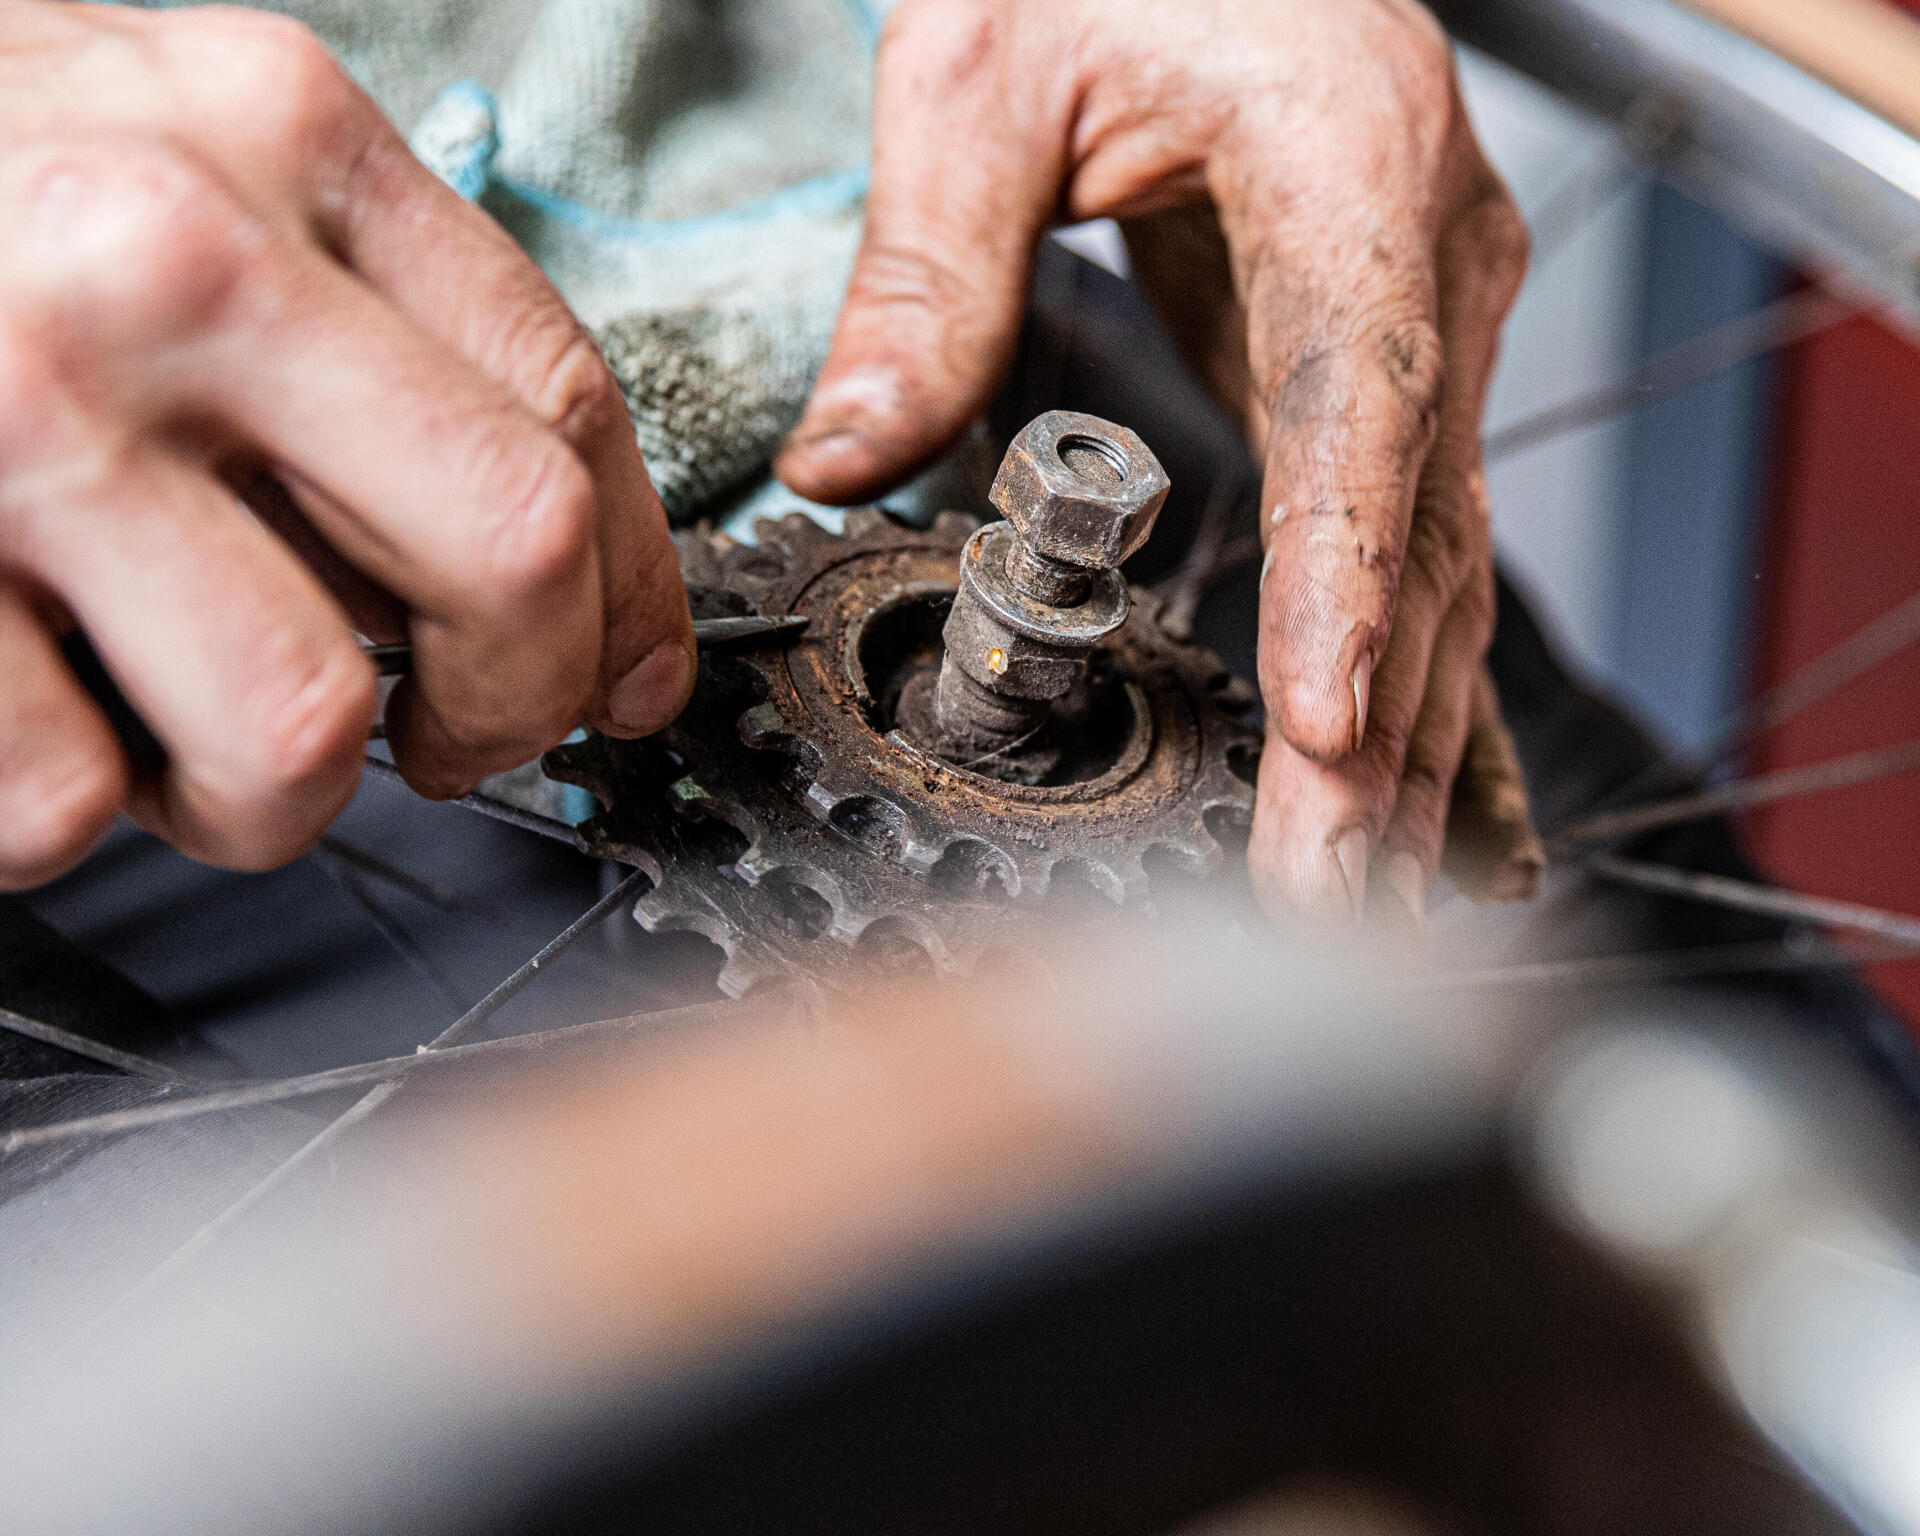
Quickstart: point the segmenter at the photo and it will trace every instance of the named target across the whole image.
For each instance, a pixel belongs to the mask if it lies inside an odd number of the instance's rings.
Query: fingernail
[[[623,733],[638,737],[650,734],[667,725],[680,712],[692,690],[695,666],[692,655],[680,641],[669,641],[655,648],[610,691],[607,708],[612,722]]]
[[[1332,850],[1346,885],[1352,919],[1356,924],[1362,919],[1365,910],[1368,858],[1368,836],[1362,828],[1352,828],[1337,838]]]
[[[789,450],[810,456],[840,452],[867,441],[873,425],[898,414],[901,391],[898,374],[891,368],[868,366],[842,373],[817,387],[786,443]]]
[[[1352,741],[1352,749],[1357,752],[1363,745],[1370,691],[1371,666],[1369,661],[1363,657],[1356,665],[1352,673],[1351,682],[1354,701],[1354,715]]]
[[[1389,889],[1411,917],[1417,932],[1424,932],[1426,912],[1427,876],[1419,860],[1409,852],[1401,851],[1393,854],[1386,860],[1382,875]]]

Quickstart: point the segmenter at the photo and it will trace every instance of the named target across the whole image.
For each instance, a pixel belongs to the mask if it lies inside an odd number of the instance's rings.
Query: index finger
[[[1296,159],[1286,195],[1248,187],[1241,208],[1222,211],[1249,317],[1248,358],[1266,418],[1260,675],[1269,715],[1294,749],[1318,761],[1334,761],[1357,749],[1364,735],[1372,676],[1388,641],[1420,472],[1434,438],[1444,377],[1435,256],[1441,181],[1416,153],[1397,169],[1371,166],[1375,183],[1362,196],[1337,164],[1320,168],[1318,183],[1301,189]]]

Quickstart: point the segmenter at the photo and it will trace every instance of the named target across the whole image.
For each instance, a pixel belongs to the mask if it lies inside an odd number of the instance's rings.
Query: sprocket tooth
[[[912,915],[888,913],[865,916],[843,941],[849,943],[868,965],[880,965],[880,975],[885,976],[885,955],[888,948],[898,944],[910,944],[922,953],[937,975],[952,974],[954,957],[941,935],[930,923]]]
[[[676,531],[672,537],[684,581],[689,585],[718,588],[725,586],[724,555],[734,542],[722,535],[696,528]]]
[[[1173,866],[1179,879],[1189,881],[1206,881],[1219,872],[1225,857],[1223,848],[1201,821],[1182,834],[1163,839],[1155,843],[1149,851]],[[1150,872],[1147,885],[1151,892],[1154,882]]]
[[[541,758],[541,772],[558,782],[576,785],[594,791],[599,777],[597,755],[588,741],[562,743],[548,750]]]
[[[730,950],[722,945],[725,958],[716,979],[716,985],[726,996],[736,999],[743,998],[757,986],[771,981],[785,969],[758,951],[751,952],[743,945]]]
[[[849,540],[866,540],[895,532],[899,525],[880,508],[872,506],[863,506],[849,511],[844,522],[844,537]]]
[[[741,741],[750,748],[777,750],[796,738],[786,718],[777,705],[769,702],[756,705],[743,712],[738,720],[738,731]]]
[[[1072,854],[1056,857],[1047,865],[1043,888],[1037,894],[1049,898],[1058,898],[1062,893],[1060,887],[1075,886],[1086,889],[1117,908],[1126,904],[1130,889],[1124,869],[1125,861],[1104,853],[1097,855]],[[1138,871],[1137,884],[1144,886],[1144,871]]]
[[[686,775],[670,785],[667,791],[670,803],[678,814],[691,817],[704,817],[730,827],[751,845],[758,843],[764,835],[764,821],[732,797],[711,792],[694,775]]]
[[[988,881],[998,885],[1006,902],[1018,901],[1023,893],[1021,863],[1012,853],[990,838],[977,832],[948,833],[937,844],[937,855],[926,874],[936,887],[964,898],[985,888]]]

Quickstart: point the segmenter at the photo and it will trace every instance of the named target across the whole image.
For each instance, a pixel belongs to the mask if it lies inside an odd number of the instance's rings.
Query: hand
[[[1418,922],[1436,869],[1494,609],[1479,422],[1499,329],[1526,267],[1525,226],[1468,128],[1445,36],[1423,9],[1401,0],[906,0],[891,15],[879,59],[869,220],[830,357],[777,468],[800,494],[838,503],[868,498],[940,453],[983,406],[1012,355],[1034,246],[1050,220],[1122,219],[1137,270],[1200,375],[1245,424],[1264,461],[1261,674],[1269,724],[1250,859],[1268,905],[1357,916],[1373,880]]]
[[[671,719],[693,685],[691,624],[661,506],[647,479],[620,393],[587,336],[540,273],[494,224],[435,179],[310,34],[280,17],[210,7],[161,12],[0,0],[0,477],[0,886],[30,886],[75,862],[120,807],[192,856],[245,868],[281,863],[311,842],[353,793],[376,704],[375,679],[352,634],[413,642],[416,669],[387,705],[388,736],[403,774],[422,793],[447,797],[550,746],[584,718],[615,734],[644,734]],[[137,773],[62,659],[55,638],[77,623],[167,752],[163,770]]]

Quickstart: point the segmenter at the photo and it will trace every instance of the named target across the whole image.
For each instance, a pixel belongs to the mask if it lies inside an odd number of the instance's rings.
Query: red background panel
[[[1802,343],[1786,359],[1776,431],[1773,496],[1766,546],[1763,597],[1756,619],[1755,689],[1764,689],[1920,588],[1920,348],[1863,318]],[[1799,889],[1920,914],[1920,774],[1784,802],[1749,817],[1748,848],[1773,878]],[[1839,754],[1920,737],[1920,646],[1886,663],[1764,738],[1748,765],[1757,771],[1809,763]],[[1874,968],[1873,980],[1914,1026],[1920,1026],[1920,959]],[[1903,9],[1920,14],[1920,0],[1897,0]]]
[[[1870,320],[1848,322],[1796,347],[1786,361],[1775,432],[1774,498],[1767,538],[1763,595],[1756,618],[1755,687],[1775,683],[1920,588],[1920,350]],[[1748,848],[1774,879],[1798,889],[1920,914],[1920,774],[1783,802],[1750,816]],[[1920,648],[1915,646],[1767,735],[1749,762],[1755,772],[1803,764],[1920,736]],[[1920,1020],[1920,959],[1875,968],[1874,980],[1910,1021]]]

